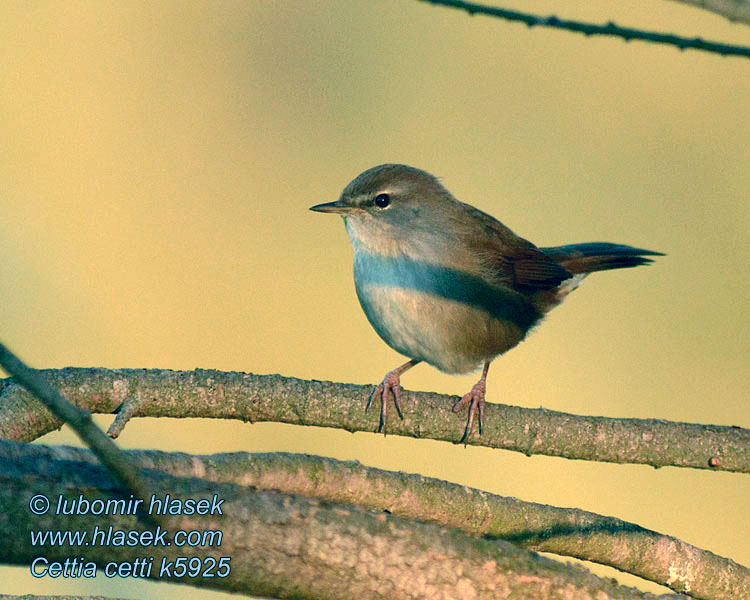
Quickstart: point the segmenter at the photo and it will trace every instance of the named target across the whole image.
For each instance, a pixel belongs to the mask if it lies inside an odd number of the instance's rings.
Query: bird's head
[[[316,205],[309,209],[318,212],[341,214],[347,222],[354,221],[358,226],[391,227],[402,225],[419,229],[422,224],[434,224],[433,214],[440,209],[441,205],[455,201],[451,195],[443,186],[436,177],[425,171],[401,164],[384,164],[372,168],[362,173],[347,185],[337,201]]]

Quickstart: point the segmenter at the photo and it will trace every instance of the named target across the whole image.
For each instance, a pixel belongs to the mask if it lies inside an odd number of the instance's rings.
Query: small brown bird
[[[385,425],[388,396],[392,394],[398,413],[402,417],[400,375],[423,360],[444,372],[455,374],[467,373],[483,365],[482,377],[453,408],[454,412],[469,404],[468,418],[461,442],[468,441],[476,414],[482,434],[488,368],[493,359],[518,344],[549,310],[558,305],[590,272],[638,266],[652,262],[647,256],[664,254],[620,244],[595,242],[540,248],[520,237],[490,215],[459,201],[430,173],[402,164],[384,164],[365,171],[345,187],[338,201],[312,206],[311,211],[342,214],[354,248],[354,277],[358,299],[373,328],[388,345],[411,360],[388,373],[369,398],[366,411],[376,396],[381,398],[380,432]]]

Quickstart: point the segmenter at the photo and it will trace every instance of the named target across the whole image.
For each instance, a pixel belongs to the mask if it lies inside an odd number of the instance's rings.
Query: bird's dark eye
[[[381,193],[376,196],[374,202],[376,206],[380,208],[384,208],[390,205],[391,201],[390,195],[385,193]]]

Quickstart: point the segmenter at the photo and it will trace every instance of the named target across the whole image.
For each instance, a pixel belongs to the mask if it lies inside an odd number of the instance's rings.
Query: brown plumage
[[[387,344],[412,360],[388,373],[371,397],[381,396],[380,430],[384,428],[388,396],[392,394],[400,414],[400,375],[423,360],[448,373],[465,373],[484,365],[481,379],[453,410],[471,404],[463,441],[470,435],[475,413],[479,414],[480,434],[488,368],[493,359],[518,344],[552,307],[557,306],[589,272],[643,265],[652,261],[646,257],[662,253],[616,244],[599,242],[540,248],[521,237],[492,216],[457,200],[432,174],[404,165],[386,164],[365,171],[347,185],[338,201],[315,206],[311,210],[342,214],[355,251],[354,272],[357,295],[370,323]]]

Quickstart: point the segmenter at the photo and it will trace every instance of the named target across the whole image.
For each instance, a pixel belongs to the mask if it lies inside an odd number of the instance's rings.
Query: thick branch
[[[107,544],[66,546],[54,545],[32,546],[29,535],[18,535],[19,531],[87,530],[92,537],[94,528],[132,530],[139,527],[134,517],[103,513],[98,516],[55,514],[57,499],[120,500],[120,491],[110,474],[97,465],[38,457],[21,452],[25,455],[0,461],[0,540],[0,561],[28,565],[37,557],[60,561],[83,556],[83,563],[94,562],[103,570],[110,562],[118,565],[153,556],[154,569],[146,575],[153,579],[187,582],[214,588],[280,598],[339,599],[479,598],[554,599],[587,598],[609,599],[656,598],[594,576],[582,569],[547,559],[503,541],[479,539],[454,530],[381,513],[273,492],[259,492],[233,484],[171,477],[152,471],[143,472],[154,489],[168,491],[172,499],[199,499],[217,497],[222,500],[221,513],[198,518],[187,514],[173,517],[167,538],[173,545],[135,546]],[[161,564],[181,557],[218,560],[230,556],[231,574],[227,577],[178,577],[175,569],[167,576],[160,571]],[[222,540],[207,547],[177,546],[176,530],[222,531]],[[51,499],[53,510],[36,517],[29,512],[29,498],[41,494]]]
[[[625,27],[620,26],[612,22],[603,25],[563,19],[553,15],[544,17],[509,9],[475,3],[464,0],[419,0],[431,4],[451,7],[467,11],[470,15],[481,14],[509,21],[521,22],[530,27],[538,26],[555,28],[583,34],[587,36],[597,35],[618,37],[626,41],[639,40],[653,43],[670,45],[681,50],[690,48],[723,55],[750,57],[750,47],[707,41],[699,37],[693,38],[688,38],[677,35]]]
[[[750,597],[750,570],[730,560],[690,545],[676,538],[645,529],[634,524],[576,509],[565,509],[503,497],[436,479],[366,467],[356,462],[344,462],[314,456],[279,453],[254,454],[240,453],[201,456],[153,451],[130,451],[130,460],[144,469],[153,469],[181,477],[195,477],[219,483],[233,483],[349,504],[460,529],[471,534],[504,539],[534,550],[574,557],[608,565],[701,599]],[[92,452],[76,448],[18,444],[0,441],[0,458],[42,457],[87,463],[97,463]]]
[[[126,399],[136,400],[135,416],[230,418],[248,421],[268,421],[339,428],[349,431],[372,431],[377,425],[377,417],[364,413],[363,406],[371,390],[368,386],[304,380],[279,376],[200,370],[185,372],[162,370],[67,369],[39,371],[71,401],[92,412],[115,413]],[[543,409],[529,409],[498,404],[487,404],[483,436],[469,439],[470,444],[516,451],[529,455],[538,454],[596,461],[699,468],[750,473],[750,430],[737,427],[702,425],[647,419],[622,419],[580,416]],[[390,413],[386,430],[391,434],[456,442],[460,438],[462,423],[450,410],[456,397],[429,393],[403,391],[404,421]],[[31,441],[62,425],[22,388],[7,380],[0,380],[0,438],[22,441]]]

